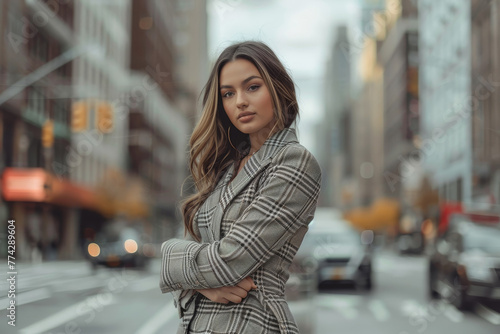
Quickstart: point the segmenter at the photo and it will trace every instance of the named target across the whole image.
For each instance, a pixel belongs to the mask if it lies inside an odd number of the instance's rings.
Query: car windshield
[[[464,234],[463,241],[464,246],[464,250],[470,251],[473,250],[478,250],[483,251],[490,254],[496,255],[500,255],[500,230],[498,229],[486,226],[471,225]]]
[[[321,245],[331,244],[342,245],[357,245],[361,243],[360,238],[355,232],[351,231],[346,231],[331,233],[324,233],[317,231],[313,232],[309,232],[307,233],[303,243],[305,246],[303,247],[313,247]]]
[[[105,243],[122,242],[128,239],[138,240],[138,232],[131,228],[125,227],[125,228],[117,226],[109,225],[104,228],[103,231],[96,236],[96,243]]]

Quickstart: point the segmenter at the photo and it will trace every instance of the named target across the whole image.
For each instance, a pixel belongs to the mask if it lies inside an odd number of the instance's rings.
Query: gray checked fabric
[[[232,167],[228,168],[213,192],[195,215],[195,226],[202,240],[199,244],[188,236],[184,240],[172,239],[163,243],[161,248],[162,258],[160,288],[163,293],[172,292],[182,320],[177,333],[248,334],[261,334],[268,333],[295,334],[299,332],[284,296],[285,284],[289,276],[289,267],[300,245],[315,211],[321,184],[321,172],[315,157],[298,142],[293,128],[287,128],[270,137],[258,152],[254,154],[230,183],[234,171]],[[239,304],[215,304],[193,290],[235,285],[247,276],[251,276],[259,288],[253,291]]]

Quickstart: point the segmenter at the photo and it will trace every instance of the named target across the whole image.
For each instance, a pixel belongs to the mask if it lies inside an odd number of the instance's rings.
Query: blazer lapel
[[[220,239],[220,227],[223,215],[227,207],[232,201],[254,178],[263,169],[271,162],[273,157],[277,154],[280,149],[291,143],[298,143],[294,128],[286,128],[272,135],[262,146],[247,162],[243,168],[230,183],[234,170],[230,166],[224,180],[224,185],[222,188],[222,195],[213,215],[212,220],[212,242]]]

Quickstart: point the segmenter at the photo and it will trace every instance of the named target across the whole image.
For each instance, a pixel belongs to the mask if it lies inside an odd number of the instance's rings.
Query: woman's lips
[[[252,114],[248,113],[250,114],[244,114],[244,115],[239,117],[238,120],[243,123],[245,123],[249,122],[254,118],[255,114],[256,113],[250,113]]]

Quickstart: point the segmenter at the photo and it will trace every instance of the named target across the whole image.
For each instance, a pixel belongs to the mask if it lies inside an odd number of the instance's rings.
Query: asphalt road
[[[0,333],[92,333],[138,333],[143,334],[174,333],[179,321],[170,294],[161,295],[158,286],[159,260],[153,260],[146,271],[118,269],[112,270],[102,268],[94,275],[87,263],[82,261],[45,263],[36,265],[18,264],[15,286],[16,293],[15,327],[9,325],[7,307],[10,300],[7,295],[9,285],[5,279],[0,282]],[[323,290],[309,302],[291,302],[291,307],[299,322],[307,322],[315,334],[362,333],[378,334],[459,333],[491,334],[500,332],[500,314],[479,304],[472,312],[463,313],[440,301],[429,301],[426,292],[426,263],[423,257],[400,257],[386,252],[375,257],[375,289],[369,293],[360,292],[351,288]],[[0,265],[0,270],[7,275],[6,263]]]
[[[500,315],[492,309],[480,304],[476,305],[472,311],[465,313],[440,300],[432,300],[428,298],[427,289],[427,260],[423,257],[399,256],[385,252],[375,257],[374,266],[375,274],[373,291],[369,293],[358,291],[352,288],[324,290],[315,298],[316,329],[315,333],[320,334],[336,333],[407,334],[462,333],[487,334],[500,333]]]

